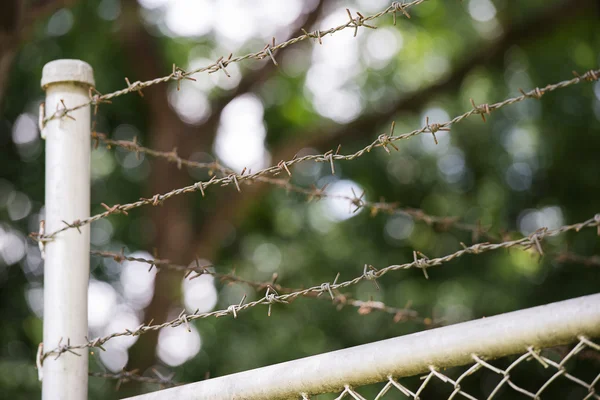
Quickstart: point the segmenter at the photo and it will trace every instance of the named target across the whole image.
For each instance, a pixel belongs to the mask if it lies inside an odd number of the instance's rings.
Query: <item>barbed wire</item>
[[[481,243],[470,246],[463,245],[463,249],[448,255],[431,259],[418,251],[413,252],[414,261],[397,265],[392,265],[379,269],[365,263],[363,274],[344,282],[338,283],[339,274],[333,282],[328,282],[291,293],[281,294],[271,285],[267,286],[265,296],[252,302],[244,303],[246,297],[243,297],[239,304],[234,304],[225,309],[202,313],[196,312],[188,314],[183,311],[176,319],[156,325],[148,324],[143,324],[132,330],[128,329],[105,336],[96,338],[85,343],[71,346],[69,338],[66,344],[62,344],[62,339],[56,348],[43,353],[40,357],[40,363],[47,357],[52,355],[58,357],[67,352],[73,353],[75,350],[95,347],[104,350],[103,344],[114,338],[124,336],[138,336],[149,331],[155,331],[167,327],[176,327],[184,324],[190,330],[189,323],[194,320],[212,317],[232,316],[236,318],[239,312],[261,305],[268,305],[268,313],[270,317],[273,304],[286,304],[301,296],[310,296],[327,294],[335,301],[334,290],[340,289],[352,286],[366,280],[371,281],[376,285],[376,280],[391,271],[402,270],[417,268],[422,270],[426,278],[428,278],[427,268],[438,266],[468,254],[479,254],[490,251],[517,247],[523,249],[534,249],[541,254],[543,254],[541,243],[545,238],[555,236],[570,231],[579,232],[583,227],[600,227],[600,213],[581,223],[563,226],[557,229],[551,230],[544,228],[539,229],[530,235],[516,240],[502,242],[497,244]]]
[[[339,309],[343,308],[346,304],[358,308],[357,312],[361,315],[367,315],[374,311],[379,311],[393,315],[393,321],[396,323],[408,321],[415,321],[423,323],[426,327],[437,327],[443,325],[444,320],[440,319],[420,316],[417,311],[411,309],[411,304],[410,300],[403,308],[392,307],[381,301],[376,301],[372,299],[368,301],[363,301],[350,298],[345,295],[337,294],[334,300],[334,304],[337,303]]]
[[[461,222],[458,217],[446,217],[432,216],[419,209],[409,208],[400,208],[399,203],[379,202],[370,202],[363,199],[365,192],[358,196],[352,189],[352,196],[339,194],[333,194],[326,191],[327,185],[320,188],[305,188],[292,184],[288,179],[280,179],[260,177],[260,180],[286,190],[307,196],[309,200],[326,198],[347,200],[355,209],[350,211],[355,212],[363,208],[370,210],[371,217],[381,213],[406,215],[429,226],[436,226],[445,231],[454,228],[472,233],[474,243],[478,237],[484,237],[491,240],[508,240],[519,233],[505,231],[498,235],[492,233],[480,224],[468,224]],[[234,269],[230,274],[219,273],[212,270],[211,265],[201,266],[198,258],[188,266],[174,264],[169,260],[156,258],[150,259],[140,257],[126,256],[123,248],[120,253],[97,250],[90,251],[92,255],[112,259],[118,263],[125,261],[141,262],[149,265],[149,273],[152,268],[172,270],[185,273],[184,278],[195,279],[205,274],[213,276],[223,283],[239,283],[248,285],[257,291],[261,291],[271,286],[279,293],[283,294],[295,292],[304,289],[284,287],[276,283],[277,274],[269,281],[253,281],[237,276]],[[348,305],[358,308],[358,313],[362,315],[368,314],[373,310],[383,311],[394,315],[394,321],[419,320],[426,325],[437,325],[440,321],[435,321],[428,317],[422,318],[408,305],[401,309],[388,306],[380,301],[364,301],[352,299],[349,295],[336,293],[333,302],[339,304],[339,308]],[[600,259],[596,256],[586,257],[574,253],[562,251],[551,256],[558,262],[575,262],[586,265],[600,265]]]
[[[404,215],[409,217],[416,221],[422,222],[429,226],[437,228],[443,232],[453,228],[471,233],[473,242],[477,241],[481,237],[494,241],[507,241],[519,234],[519,232],[513,231],[501,230],[497,233],[491,232],[489,228],[482,225],[479,221],[475,224],[462,222],[459,216],[436,216],[425,213],[422,209],[406,207],[401,207],[399,202],[386,202],[382,200],[378,202],[372,202],[364,199],[366,190],[359,195],[351,188],[352,195],[339,194],[327,192],[328,183],[320,188],[314,187],[306,188],[295,185],[287,179],[260,177],[259,180],[281,188],[287,191],[301,194],[307,197],[309,202],[314,199],[319,200],[323,198],[335,199],[348,201],[350,208],[349,212],[355,213],[361,209],[368,209],[372,217],[380,213]],[[589,266],[600,266],[600,255],[584,256],[564,250],[552,255],[557,262],[572,262]],[[600,237],[600,226],[597,233]]]
[[[152,372],[154,373],[155,377],[139,375],[139,370],[137,369],[130,371],[123,370],[117,373],[103,372],[90,372],[87,374],[91,377],[116,380],[116,390],[118,391],[121,385],[125,383],[134,381],[144,383],[157,384],[162,389],[177,386],[183,384],[173,381],[174,373],[167,375],[162,374],[154,368],[152,368]]]
[[[347,9],[349,21],[336,27],[325,30],[318,30],[311,32],[303,30],[303,34],[278,44],[273,36],[272,41],[259,51],[236,57],[231,54],[227,57],[221,57],[211,64],[203,67],[187,71],[173,64],[171,74],[150,80],[130,82],[126,76],[125,80],[128,87],[111,93],[103,94],[92,88],[89,93],[90,101],[68,108],[63,102],[63,107],[58,109],[51,115],[42,119],[40,126],[42,130],[46,123],[54,119],[68,117],[70,112],[92,105],[96,107],[102,103],[110,103],[111,99],[130,93],[136,92],[143,97],[142,90],[150,86],[175,80],[179,89],[182,80],[196,80],[190,76],[203,72],[214,73],[222,70],[226,76],[231,77],[225,67],[248,59],[260,60],[270,58],[273,63],[278,66],[274,53],[278,50],[308,39],[316,39],[322,45],[322,37],[347,29],[354,29],[355,38],[359,28],[363,27],[376,30],[376,27],[366,23],[388,14],[393,14],[393,23],[396,24],[397,14],[398,12],[410,19],[409,9],[427,0],[415,0],[408,3],[396,1],[383,10],[375,14],[366,16],[358,12],[356,17]]]
[[[29,236],[43,242],[50,240],[60,233],[69,229],[78,229],[82,226],[109,216],[109,215],[122,213],[126,215],[128,211],[145,205],[158,206],[171,197],[187,193],[200,192],[204,195],[207,188],[215,185],[226,186],[233,184],[241,192],[240,183],[253,181],[264,175],[276,175],[285,171],[291,177],[290,167],[296,164],[307,161],[324,162],[329,163],[333,174],[335,173],[334,161],[344,160],[349,161],[356,159],[376,148],[382,147],[386,152],[390,153],[389,146],[397,150],[394,142],[407,139],[425,133],[431,133],[437,143],[436,132],[449,130],[451,126],[473,115],[481,115],[485,121],[485,115],[509,105],[517,103],[529,98],[538,99],[546,93],[586,81],[596,81],[600,76],[600,69],[589,71],[582,75],[577,74],[574,78],[547,85],[542,88],[536,88],[527,92],[521,91],[521,96],[509,98],[493,104],[473,105],[472,109],[446,122],[429,124],[429,118],[423,127],[394,137],[395,122],[392,122],[389,134],[383,134],[370,144],[362,149],[352,154],[344,155],[339,154],[339,146],[335,153],[331,150],[322,154],[295,157],[288,161],[282,161],[277,164],[254,173],[245,169],[240,174],[234,173],[218,178],[214,174],[209,181],[199,181],[191,185],[162,194],[156,194],[150,198],[142,198],[134,203],[110,206],[103,204],[107,211],[91,217],[70,222],[63,221],[65,226],[47,234],[33,233]]]
[[[353,213],[362,208],[369,209],[372,216],[382,212],[390,214],[406,215],[418,221],[422,221],[430,226],[438,226],[444,230],[455,228],[472,233],[474,238],[483,237],[493,240],[508,240],[519,233],[506,231],[499,235],[494,234],[479,224],[470,224],[462,223],[458,217],[439,217],[426,214],[421,209],[400,208],[398,203],[378,202],[370,202],[363,199],[364,193],[357,195],[352,189],[352,196],[328,193],[326,189],[327,185],[321,188],[305,188],[292,184],[289,180],[261,177],[260,180],[293,192],[307,196],[309,200],[326,198],[347,200],[354,208]],[[141,262],[149,265],[149,272],[152,268],[167,269],[185,273],[184,278],[195,279],[205,274],[213,276],[223,283],[239,283],[248,285],[257,291],[265,290],[269,285],[281,294],[293,293],[304,289],[284,287],[276,283],[277,274],[269,281],[252,281],[236,275],[234,270],[229,274],[220,273],[211,270],[210,265],[202,266],[198,258],[188,266],[175,264],[168,260],[156,258],[152,259],[124,255],[124,248],[120,253],[97,250],[90,251],[92,255],[112,259],[118,263],[125,261]],[[376,310],[393,314],[395,322],[411,320],[419,320],[426,325],[437,325],[440,321],[435,321],[428,317],[422,318],[408,305],[401,309],[389,306],[380,301],[364,301],[352,299],[349,295],[335,293],[333,301],[341,307],[348,305],[358,308],[358,313],[364,315]],[[562,251],[551,256],[558,262],[574,262],[588,266],[600,266],[600,260],[599,256],[585,257],[572,252]]]
[[[560,263],[568,263],[566,262],[581,264],[588,267],[595,266],[597,267],[600,266],[600,256],[596,255],[590,256],[584,256],[568,251],[563,251],[556,256],[556,261]]]
[[[479,236],[494,240],[499,238],[480,226],[461,222],[458,218],[429,216],[419,209],[401,208],[398,203],[370,202],[363,199],[364,194],[348,196],[325,193],[326,187],[307,189],[292,185],[289,180],[269,178],[266,174],[278,175],[284,171],[291,177],[289,167],[304,161],[327,162],[335,175],[334,161],[353,160],[381,146],[388,154],[391,148],[398,150],[394,143],[424,133],[431,133],[437,145],[437,131],[449,131],[451,126],[475,114],[479,114],[485,123],[485,115],[503,107],[530,98],[539,99],[543,94],[587,80],[598,80],[599,70],[590,70],[583,75],[533,90],[495,104],[476,105],[471,99],[473,109],[446,122],[429,124],[428,118],[425,126],[407,133],[395,136],[393,122],[389,134],[382,134],[368,146],[352,154],[344,155],[331,151],[321,154],[294,158],[254,173],[244,171],[239,174],[221,165],[217,161],[206,163],[181,159],[174,148],[171,152],[161,152],[140,146],[135,138],[133,142],[110,139],[105,135],[93,131],[92,136],[95,140],[131,151],[164,158],[177,164],[178,168],[184,166],[208,169],[212,179],[128,204],[110,206],[102,204],[106,211],[89,218],[66,223],[64,227],[48,234],[31,234],[42,244],[68,229],[76,229],[110,215],[121,213],[126,215],[129,210],[146,205],[156,206],[173,196],[191,192],[204,192],[209,186],[234,184],[239,192],[241,183],[264,182],[317,199],[324,197],[348,200],[355,212],[362,208],[369,209],[373,215],[382,212],[402,214],[427,224],[445,229],[455,228],[471,232],[475,242]],[[276,277],[270,282],[255,282],[238,277],[233,274],[221,274],[208,270],[208,266],[180,266],[161,259],[149,260],[117,253],[93,251],[92,254],[112,258],[119,262],[125,260],[149,263],[150,268],[165,268],[185,271],[191,280],[208,273],[224,282],[246,283],[258,291],[267,290],[263,298],[247,303],[244,296],[239,304],[231,305],[226,309],[204,313],[185,314],[185,310],[174,320],[157,325],[143,324],[134,330],[127,330],[91,340],[84,344],[71,345],[69,338],[64,346],[60,341],[56,348],[42,354],[41,361],[51,355],[58,357],[67,352],[77,354],[75,350],[97,347],[104,350],[103,345],[114,337],[135,336],[168,327],[187,325],[197,319],[232,315],[236,319],[239,312],[260,305],[267,305],[270,317],[273,303],[286,304],[300,297],[320,297],[324,294],[329,294],[333,303],[340,307],[350,305],[358,308],[358,313],[364,315],[376,310],[394,315],[394,322],[421,319],[427,326],[434,323],[431,319],[419,317],[418,313],[407,306],[402,309],[388,306],[380,301],[361,301],[334,292],[370,279],[377,287],[377,280],[387,273],[401,269],[420,268],[428,279],[427,269],[453,260],[466,254],[478,254],[493,250],[514,248],[533,249],[543,256],[541,242],[546,238],[573,230],[577,231],[587,227],[597,227],[600,231],[600,213],[587,221],[553,230],[543,228],[522,239],[506,241],[507,234],[502,235],[503,242],[495,244],[483,243],[467,246],[462,243],[463,249],[442,257],[430,259],[420,252],[413,252],[414,262],[377,269],[371,265],[364,265],[363,274],[351,280],[337,283],[339,275],[334,281],[303,289],[285,288],[275,283]],[[589,384],[567,373],[563,364],[586,347],[600,352],[600,347],[582,336],[578,345],[559,363],[545,357],[532,347],[504,371],[473,355],[474,364],[456,381],[443,374],[434,365],[415,394],[391,377],[377,399],[392,387],[416,399],[431,380],[438,379],[455,387],[450,399],[458,394],[471,399],[475,398],[461,390],[460,381],[480,369],[486,369],[501,375],[502,379],[489,397],[493,397],[504,384],[532,398],[538,398],[551,382],[562,376],[588,389],[588,398],[600,398],[593,389],[598,378]],[[261,51],[237,57],[219,58],[214,64],[187,72],[173,64],[172,74],[144,82],[131,82],[126,78],[127,88],[104,95],[90,89],[90,102],[69,108],[63,103],[63,107],[42,121],[42,125],[53,119],[66,117],[71,118],[70,112],[91,105],[97,106],[113,98],[136,91],[142,96],[142,89],[156,84],[176,81],[179,90],[180,80],[194,80],[191,75],[201,72],[215,73],[221,70],[229,77],[226,66],[248,59],[263,59],[268,57],[277,65],[273,54],[276,50],[310,38],[320,41],[323,36],[353,27],[355,37],[359,27],[375,29],[368,21],[393,13],[395,25],[398,10],[410,19],[407,9],[426,0],[417,0],[406,4],[395,2],[386,9],[374,15],[353,17],[348,9],[349,23],[324,31],[319,30],[299,36],[277,45],[275,39]],[[558,371],[535,393],[531,393],[510,381],[509,371],[522,362],[535,359],[546,368],[550,365]],[[154,370],[156,377],[139,376],[138,371],[123,371],[118,373],[90,372],[89,376],[117,380],[117,391],[121,384],[131,381],[159,384],[161,388],[177,385],[170,376],[163,376]],[[600,265],[600,260],[595,256],[589,258],[566,252],[557,257],[560,262],[570,261],[590,265]],[[356,399],[364,398],[347,384],[339,399],[347,395]],[[213,175],[217,170],[222,176]]]
[[[354,192],[352,196],[336,195],[326,192],[327,184],[320,189],[316,187],[305,188],[292,184],[289,179],[281,179],[259,176],[256,180],[276,186],[286,190],[302,194],[308,197],[309,201],[313,199],[332,198],[347,200],[356,207],[355,212],[362,208],[368,208],[372,215],[382,212],[401,214],[409,216],[430,226],[436,226],[442,229],[456,228],[472,232],[475,243],[480,235],[493,240],[498,240],[499,236],[492,234],[480,225],[460,223],[458,217],[439,217],[428,215],[418,208],[400,208],[399,203],[369,202],[362,200],[364,193],[359,197]],[[210,162],[199,162],[182,158],[178,156],[176,148],[169,152],[154,150],[140,145],[135,136],[132,141],[109,139],[106,134],[92,131],[92,137],[96,142],[96,147],[101,142],[105,144],[107,148],[116,147],[139,154],[144,153],[176,164],[180,170],[183,165],[191,168],[208,169],[210,176],[218,171],[225,176],[235,172],[216,161]]]
[[[91,131],[92,140],[95,142],[93,147],[97,148],[100,142],[106,145],[109,150],[112,147],[118,147],[134,153],[139,158],[140,153],[149,155],[157,158],[161,158],[176,164],[180,170],[184,165],[191,168],[207,169],[212,176],[216,170],[226,175],[234,173],[234,171],[221,165],[218,161],[206,162],[200,162],[182,158],[178,156],[176,148],[168,152],[156,150],[142,146],[138,142],[137,136],[130,140],[117,140],[108,138],[106,134],[95,131]]]
[[[309,188],[293,184],[289,178],[273,178],[259,175],[255,180],[278,187],[288,192],[293,192],[306,196],[308,201],[317,200],[324,198],[344,200],[348,201],[351,207],[356,207],[350,212],[354,213],[361,209],[368,209],[372,216],[382,213],[403,215],[408,216],[429,226],[445,231],[454,228],[472,233],[472,241],[476,242],[481,237],[494,241],[503,240],[509,240],[511,236],[518,233],[502,230],[497,233],[493,233],[479,222],[472,224],[461,222],[460,218],[455,216],[435,216],[425,213],[422,209],[407,207],[401,207],[399,202],[386,202],[382,199],[378,203],[364,200],[364,191],[358,196],[352,188],[352,195],[333,194],[327,191],[328,183],[319,188],[313,185]],[[132,141],[109,139],[104,133],[92,132],[92,136],[96,143],[103,142],[109,149],[113,146],[138,154],[143,153],[175,163],[180,170],[183,164],[191,168],[208,169],[210,175],[220,172],[226,176],[235,172],[216,161],[208,162],[199,162],[178,157],[176,148],[169,152],[158,151],[139,145],[135,136]],[[594,265],[600,265],[600,258],[596,256],[586,257],[569,253],[562,253],[556,256],[557,262],[575,262],[589,266]],[[119,254],[111,253],[110,257],[118,258]],[[179,266],[179,272],[190,267]],[[100,251],[96,251],[92,254],[100,255]]]
[[[136,257],[125,255],[123,250],[119,253],[107,251],[93,250],[89,254],[105,258],[110,258],[119,263],[126,261],[144,263],[149,265],[148,273],[154,268],[158,270],[163,269],[185,272],[185,278],[192,280],[204,275],[210,275],[218,279],[222,282],[234,282],[246,284],[258,290],[263,290],[269,285],[273,286],[277,285],[275,281],[277,277],[276,274],[270,282],[257,282],[245,279],[236,275],[234,270],[231,274],[226,274],[215,272],[210,269],[211,265],[201,265],[200,260],[195,258],[193,265],[186,266],[173,263],[170,260],[157,258],[151,259],[140,257]]]
[[[370,211],[371,217],[381,213],[404,215],[429,226],[438,228],[445,231],[454,228],[465,231],[470,232],[475,243],[481,237],[496,241],[502,239],[507,240],[511,237],[508,232],[504,232],[500,235],[493,234],[479,223],[475,224],[462,223],[459,217],[449,216],[435,216],[425,213],[422,209],[406,207],[401,207],[399,202],[386,202],[382,199],[381,201],[377,202],[368,201],[364,199],[366,192],[364,191],[359,195],[351,188],[352,195],[335,194],[327,191],[328,183],[320,188],[314,186],[311,188],[306,188],[295,185],[287,179],[281,179],[265,177],[259,177],[257,180],[279,187],[289,192],[294,192],[306,196],[309,202],[314,199],[319,200],[323,198],[342,200],[348,201],[350,207],[349,212],[355,213],[361,209],[366,209]]]
[[[215,277],[220,281],[228,284],[235,283],[245,284],[251,287],[256,291],[259,292],[270,287],[280,294],[286,294],[304,290],[304,288],[291,288],[283,286],[275,282],[279,276],[275,273],[270,281],[254,281],[243,278],[235,274],[235,270],[229,274],[225,274],[211,271],[210,266],[201,266],[197,258],[192,265],[188,266],[175,264],[165,259],[150,259],[125,255],[123,250],[119,253],[106,251],[92,250],[90,253],[95,256],[99,256],[105,258],[110,258],[119,263],[126,261],[138,262],[148,264],[149,268],[148,273],[152,268],[161,269],[167,269],[181,272],[185,272],[184,279],[188,279],[192,280],[204,275],[209,275]],[[345,306],[351,306],[357,308],[359,314],[364,315],[369,314],[372,310],[380,311],[394,315],[394,322],[407,321],[419,321],[427,325],[438,325],[442,322],[429,317],[421,317],[417,311],[410,309],[410,302],[403,308],[390,307],[381,301],[364,301],[353,299],[349,294],[335,293],[332,299],[333,303],[337,305],[339,310]],[[307,293],[305,297],[326,298],[320,297],[318,293]]]

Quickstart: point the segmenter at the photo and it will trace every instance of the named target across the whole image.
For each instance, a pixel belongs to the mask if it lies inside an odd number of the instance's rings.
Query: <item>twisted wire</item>
[[[69,229],[76,229],[113,214],[122,213],[146,205],[158,206],[173,196],[200,191],[204,195],[206,189],[214,185],[226,186],[234,184],[238,191],[242,191],[239,184],[253,181],[264,175],[276,175],[283,172],[290,174],[289,167],[305,161],[326,162],[330,164],[334,173],[334,161],[350,161],[358,158],[376,148],[382,147],[389,153],[388,145],[394,146],[394,142],[407,139],[425,133],[429,133],[433,135],[440,130],[445,130],[471,116],[489,114],[506,106],[514,104],[530,98],[537,99],[550,92],[586,81],[596,81],[600,76],[600,69],[589,71],[582,75],[578,75],[571,79],[533,89],[518,96],[506,99],[500,102],[492,104],[476,105],[470,110],[446,122],[426,125],[410,132],[394,136],[393,132],[394,122],[389,135],[385,134],[381,135],[369,145],[352,154],[346,155],[335,153],[331,150],[323,154],[295,157],[288,161],[282,161],[275,165],[253,173],[244,171],[240,174],[232,173],[219,178],[214,175],[207,181],[199,181],[191,185],[173,190],[163,194],[156,194],[150,198],[142,198],[135,202],[127,204],[118,204],[111,207],[105,206],[106,211],[84,219],[74,221],[69,223],[65,221],[65,226],[54,231],[43,235],[36,233],[29,235],[35,239],[45,241],[50,240],[60,233]]]
[[[226,69],[228,65],[250,59],[262,60],[268,57],[277,65],[274,55],[275,51],[309,39],[317,39],[321,44],[323,37],[349,28],[355,30],[355,37],[359,27],[374,29],[377,27],[365,23],[388,14],[393,14],[395,25],[397,11],[410,18],[407,10],[427,0],[416,0],[406,3],[394,2],[385,9],[375,14],[366,16],[359,13],[354,18],[348,9],[349,21],[344,24],[325,30],[319,30],[308,32],[275,45],[275,38],[261,50],[241,56],[234,57],[231,53],[227,58],[221,57],[212,64],[188,71],[173,65],[172,74],[150,80],[131,82],[126,78],[127,87],[111,93],[101,94],[95,90],[90,90],[90,101],[71,107],[64,106],[41,120],[41,129],[51,120],[68,117],[70,112],[92,105],[97,106],[102,103],[109,103],[111,99],[133,92],[137,92],[142,96],[142,90],[150,86],[175,80],[179,85],[182,80],[193,80],[192,75],[203,72],[214,73],[222,70],[228,77],[230,76]]]
[[[378,270],[372,266],[366,264],[363,274],[345,282],[328,282],[291,293],[279,294],[270,284],[267,288],[265,297],[248,303],[241,301],[239,305],[233,305],[225,309],[202,313],[196,312],[189,314],[182,312],[180,316],[173,320],[155,325],[143,324],[133,330],[127,329],[121,332],[116,332],[103,337],[99,337],[82,344],[71,345],[69,339],[66,344],[59,343],[57,347],[44,353],[41,357],[42,361],[49,356],[59,357],[66,352],[75,353],[74,350],[96,347],[104,350],[103,344],[114,338],[124,336],[138,336],[149,331],[155,331],[167,327],[175,327],[183,324],[187,325],[190,321],[211,317],[220,317],[232,315],[237,316],[240,312],[259,305],[269,305],[269,312],[274,303],[286,304],[301,296],[324,294],[328,294],[333,297],[330,291],[353,286],[365,280],[375,281],[389,272],[414,268],[420,268],[425,274],[428,268],[441,265],[468,254],[479,254],[490,251],[517,247],[523,249],[539,249],[541,241],[548,237],[552,237],[570,231],[578,232],[583,228],[600,226],[600,213],[585,221],[570,225],[566,225],[554,230],[542,228],[528,236],[515,240],[493,244],[487,243],[480,243],[466,247],[449,255],[430,259],[421,254],[420,258],[414,253],[414,261],[407,263],[389,266]]]

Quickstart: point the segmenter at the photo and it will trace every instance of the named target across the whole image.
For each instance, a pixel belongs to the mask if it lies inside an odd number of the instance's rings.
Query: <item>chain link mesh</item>
[[[598,392],[600,381],[600,344],[582,336],[573,348],[561,347],[541,350],[530,347],[522,354],[491,361],[472,355],[473,364],[461,367],[446,368],[442,366],[428,366],[429,373],[420,377],[398,377],[388,376],[383,387],[372,385],[358,388],[347,385],[339,394],[311,395],[302,393],[300,399],[349,399],[362,400],[371,399],[378,400],[404,398],[417,400],[442,399],[542,399],[546,397],[570,399],[600,399]]]

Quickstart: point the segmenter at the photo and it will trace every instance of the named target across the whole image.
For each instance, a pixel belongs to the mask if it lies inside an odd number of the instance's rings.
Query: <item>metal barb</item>
[[[311,160],[318,162],[329,161],[334,173],[333,160],[353,160],[360,157],[375,147],[383,147],[384,145],[378,137],[374,142],[352,154],[344,155],[334,154],[330,151],[324,154],[296,157],[285,163],[285,168],[281,165],[272,166],[244,176],[233,173],[217,178],[214,174],[209,181],[204,182],[201,186],[197,183],[159,195],[155,195],[156,200],[144,199],[133,203],[122,205],[119,209],[124,211],[150,204],[155,205],[174,196],[199,190],[204,191],[208,186],[236,184],[239,180],[248,183],[252,181],[259,181],[267,175],[276,174],[293,165]],[[547,85],[542,88],[536,88],[520,96],[506,99],[498,103],[488,105],[489,110],[496,110],[529,98],[537,98],[541,95],[562,88],[579,83],[587,80],[575,77],[569,80]],[[433,133],[436,141],[435,132],[449,130],[452,125],[461,121],[476,113],[473,109],[455,117],[449,121],[430,125],[428,118],[424,127],[399,135],[388,138],[390,143],[407,139],[425,132]],[[90,223],[106,217],[111,214],[106,212],[81,220],[79,226]],[[45,235],[44,239],[49,239],[72,227],[67,226]],[[593,70],[586,76],[592,76],[600,74],[600,70]]]
[[[497,243],[479,243],[444,256],[430,259],[422,255],[415,261],[403,264],[393,265],[377,270],[367,264],[364,268],[362,274],[350,280],[338,283],[334,281],[329,287],[332,291],[349,287],[355,285],[364,280],[374,280],[392,271],[403,270],[417,267],[423,269],[434,266],[439,266],[468,254],[475,254],[504,249],[515,248],[528,249],[534,244],[533,239],[529,237],[523,237],[518,239]],[[149,331],[155,331],[165,327],[181,325],[183,321],[179,318],[157,325],[148,324],[140,326],[136,331],[126,330],[122,332],[118,332],[80,344],[63,346],[60,342],[59,346],[44,353],[42,360],[51,355],[59,356],[68,350],[82,349],[101,346],[113,338],[123,336],[135,336],[143,334]],[[263,304],[269,305],[269,316],[273,302],[286,304],[300,296],[315,297],[320,293],[327,293],[327,287],[320,284],[304,289],[281,294],[275,289],[276,285],[266,284],[267,291],[264,297],[252,302],[246,303],[236,309],[236,312]],[[540,232],[536,238],[541,241],[546,238],[556,236],[571,231],[576,231],[588,227],[596,228],[600,223],[593,217],[580,223],[563,226],[557,229]],[[191,321],[211,317],[218,317],[232,315],[232,311],[225,309],[202,313],[196,313],[186,316],[185,321]],[[161,260],[154,260],[158,269],[161,265]],[[339,295],[336,299],[343,300]],[[414,252],[414,256],[421,253]]]
[[[141,89],[158,84],[168,82],[173,80],[188,79],[192,75],[203,72],[212,73],[223,70],[226,76],[230,77],[225,68],[229,64],[251,59],[259,60],[265,57],[269,53],[264,51],[252,52],[242,56],[233,57],[231,53],[226,60],[222,57],[212,64],[189,71],[184,71],[174,66],[175,71],[168,75],[143,82],[137,81],[131,84],[126,77],[127,87],[123,89],[110,93],[102,95],[85,103],[75,106],[67,110],[69,112],[91,105],[97,104],[129,93],[136,92],[143,96]],[[374,30],[374,26],[366,23],[388,14],[395,14],[398,10],[408,17],[407,9],[420,4],[427,0],[414,0],[399,6],[396,2],[379,12],[375,14],[367,16],[357,13],[358,17],[354,18],[350,15],[350,21],[335,27],[325,30],[318,30],[310,34],[304,30],[302,35],[290,39],[275,45],[275,41],[268,49],[272,53],[279,49],[292,45],[311,38],[316,38],[322,45],[322,36],[335,33],[347,29],[355,28],[355,35],[359,26],[363,26]],[[44,119],[45,124],[50,120],[60,118],[60,115],[56,114]]]

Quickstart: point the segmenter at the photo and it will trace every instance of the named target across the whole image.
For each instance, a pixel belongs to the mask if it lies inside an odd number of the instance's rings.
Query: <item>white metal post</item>
[[[473,354],[486,359],[491,359],[525,352],[529,346],[542,348],[566,344],[576,341],[579,335],[594,337],[600,336],[600,294],[596,294],[439,328],[278,364],[133,397],[129,400],[186,400],[190,399],[217,400],[242,399],[246,400],[279,399],[299,399],[301,393],[315,394],[319,393],[340,392],[346,384],[358,386],[385,381],[388,376],[401,377],[411,376],[428,371],[429,366],[444,368],[473,363]]]
[[[64,227],[65,221],[70,223],[90,216],[90,107],[86,106],[47,122],[41,135],[46,138],[45,207],[45,232],[51,232]],[[45,244],[43,344],[46,351],[68,343],[83,343],[88,333],[87,314],[87,299],[89,276],[89,224],[76,229],[71,229],[61,233]],[[90,65],[82,61],[65,59],[49,62],[43,68],[41,84],[46,93],[45,109],[47,117],[59,110],[80,105],[89,101],[89,90],[94,84],[93,71]],[[87,399],[88,373],[88,353],[80,350],[77,355],[67,352],[58,357],[48,357],[43,364],[42,398],[46,400],[67,399],[80,400]]]

